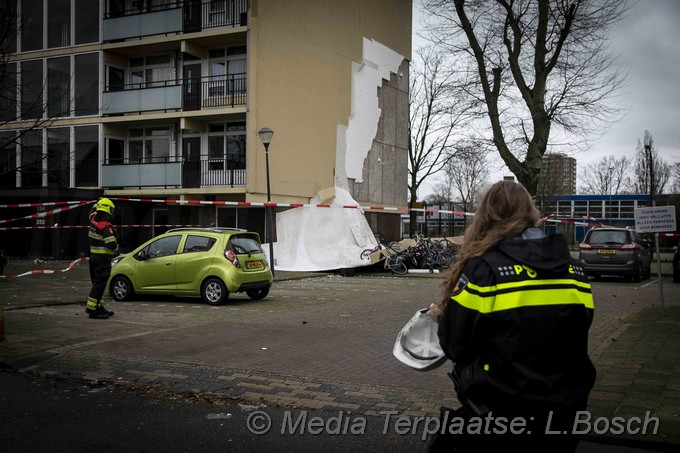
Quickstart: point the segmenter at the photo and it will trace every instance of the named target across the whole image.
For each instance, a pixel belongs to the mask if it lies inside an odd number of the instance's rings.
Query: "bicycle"
[[[389,251],[391,255],[398,253],[404,249],[403,245],[398,242],[392,242],[386,244],[379,243],[374,247],[362,250],[360,254],[360,259],[365,260],[370,260],[370,256],[374,253],[384,250]]]

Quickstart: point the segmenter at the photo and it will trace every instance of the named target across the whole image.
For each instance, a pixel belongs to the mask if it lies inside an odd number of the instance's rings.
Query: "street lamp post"
[[[269,249],[270,267],[273,277],[275,274],[274,255],[273,248],[273,235],[271,203],[270,181],[269,168],[268,148],[273,136],[273,131],[269,128],[263,128],[258,131],[258,134],[265,148],[266,162],[266,173],[267,195],[267,206],[266,215],[268,219],[267,228],[267,237],[269,244]]]

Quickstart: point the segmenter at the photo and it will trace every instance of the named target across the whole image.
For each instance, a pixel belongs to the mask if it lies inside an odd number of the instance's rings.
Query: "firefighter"
[[[460,254],[445,283],[442,302],[431,305],[428,314],[439,323],[438,336],[444,353],[454,363],[450,376],[462,407],[455,411],[442,407],[442,419],[484,420],[484,430],[459,431],[454,435],[436,436],[430,446],[430,451],[484,451],[495,449],[526,451],[574,451],[580,441],[572,431],[575,417],[587,407],[587,399],[595,381],[596,371],[588,355],[588,333],[593,317],[593,301],[590,284],[584,271],[572,257],[562,235],[547,236],[537,227],[539,213],[526,189],[514,181],[500,181],[492,186],[483,198],[465,235]],[[524,423],[523,429],[510,430],[509,423],[517,419]]]
[[[86,312],[92,319],[107,319],[115,313],[105,308],[102,300],[111,271],[111,259],[119,254],[119,247],[115,231],[111,223],[115,207],[112,201],[107,198],[100,198],[95,204],[90,215],[88,236],[90,252],[89,265],[92,287],[87,302]]]

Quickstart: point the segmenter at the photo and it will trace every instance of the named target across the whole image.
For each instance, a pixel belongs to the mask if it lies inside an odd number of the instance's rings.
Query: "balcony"
[[[105,18],[103,22],[103,41],[108,42],[154,35],[161,35],[173,33],[177,33],[182,31],[182,8],[176,8],[157,11],[146,12],[140,9],[130,10],[124,11],[122,16]]]
[[[235,155],[220,159],[205,159],[193,161],[169,160],[173,158],[158,159],[154,162],[139,162],[107,163],[102,166],[102,188],[108,189],[115,188],[175,187],[188,188],[245,186],[247,180],[245,160],[245,155]]]
[[[103,42],[110,42],[128,39],[136,39],[148,36],[198,32],[208,29],[219,27],[234,27],[247,25],[248,0],[212,0],[208,2],[202,2],[198,0],[187,0],[183,1],[168,1],[164,4],[123,10],[108,11],[104,16],[103,25]]]
[[[171,81],[108,87],[102,94],[102,114],[109,115],[150,111],[183,110],[187,111],[200,110],[218,107],[232,107],[246,104],[247,96],[247,79],[246,74],[232,74],[218,77],[209,77],[193,79],[182,82]]]

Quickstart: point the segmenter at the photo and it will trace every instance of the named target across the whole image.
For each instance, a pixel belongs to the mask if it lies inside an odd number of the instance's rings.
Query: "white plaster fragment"
[[[363,163],[369,152],[376,134],[381,112],[378,102],[378,87],[382,87],[383,79],[389,80],[391,73],[396,73],[405,57],[375,41],[363,37],[363,60],[361,64],[353,64],[352,87],[352,110],[348,125],[342,137],[342,129],[338,127],[338,141],[336,163],[340,164],[344,163],[346,178],[352,178],[359,182],[363,182]],[[346,181],[339,181],[340,177],[336,177],[336,184],[342,187],[346,187]],[[342,142],[346,145],[343,151]],[[339,165],[335,168],[344,168]]]

